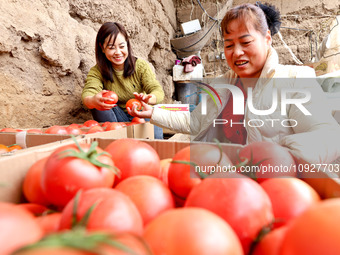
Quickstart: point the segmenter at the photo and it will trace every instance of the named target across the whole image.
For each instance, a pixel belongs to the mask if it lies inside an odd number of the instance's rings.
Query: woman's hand
[[[135,106],[134,104],[131,110],[129,107],[126,108],[129,114],[134,117],[145,118],[151,118],[153,111],[153,107],[147,104],[143,101],[141,101],[142,105],[142,111],[139,111],[138,112],[136,104]]]
[[[109,91],[107,90],[102,90],[102,91],[93,96],[86,97],[84,100],[84,104],[90,109],[92,109],[94,108],[101,111],[108,110],[109,110],[116,106],[116,104],[108,104],[103,102],[106,101],[113,101],[113,100],[109,98],[103,97],[103,93]]]
[[[152,94],[147,94],[134,92],[133,95],[134,93],[135,98],[141,101],[146,103],[147,104],[156,104],[156,96]]]

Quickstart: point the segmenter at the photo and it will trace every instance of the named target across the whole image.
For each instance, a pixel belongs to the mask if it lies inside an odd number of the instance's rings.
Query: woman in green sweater
[[[133,56],[130,42],[126,31],[123,26],[115,22],[107,22],[102,25],[97,34],[95,50],[96,58],[96,65],[89,70],[86,81],[82,94],[82,98],[84,105],[90,109],[94,119],[99,122],[127,122],[131,121],[133,117],[126,112],[125,104],[129,99],[136,98],[148,104],[156,104],[162,101],[164,97],[164,92],[149,65],[145,60]],[[109,101],[111,99],[103,97],[103,93],[109,90],[114,91],[118,96],[118,100],[117,104],[108,104],[103,101]],[[155,126],[155,138],[160,140],[163,136],[162,129]]]

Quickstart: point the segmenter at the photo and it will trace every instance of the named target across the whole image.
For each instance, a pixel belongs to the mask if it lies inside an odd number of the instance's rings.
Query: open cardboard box
[[[71,138],[71,135],[47,134],[44,133],[40,134],[32,133],[28,133],[24,130],[16,133],[5,133],[7,132],[0,133],[0,144],[3,144],[7,146],[14,144],[17,144],[26,150],[21,150],[7,154],[12,155],[15,153],[20,153],[29,149],[33,149],[33,147],[47,144]],[[76,137],[82,138],[86,137],[91,138],[109,138],[114,139],[125,138],[129,138],[154,139],[154,126],[148,122],[149,123],[137,124],[125,127],[120,129],[90,134],[79,135]],[[1,154],[0,158],[7,155]]]
[[[126,138],[147,139],[154,139],[154,126],[149,122],[145,122],[147,123],[136,124],[128,126],[115,130],[101,132],[90,134],[86,134],[85,137],[92,138],[109,138],[113,139]]]
[[[33,163],[42,158],[50,155],[55,150],[61,146],[72,143],[74,142],[70,139],[65,140],[39,147],[39,149],[24,152],[13,157],[0,158],[0,201],[4,201],[17,203],[23,200],[21,188],[26,173]],[[153,140],[147,139],[138,139],[153,147],[158,152],[160,159],[171,158],[175,155],[176,152],[185,147],[194,143],[183,141]],[[337,179],[325,178],[328,176],[320,176],[320,179],[311,178],[305,180],[317,190],[322,197],[340,196],[340,184]],[[100,148],[104,149],[112,142],[116,140],[111,138],[93,137],[88,136],[83,138],[77,137],[78,142],[90,143],[97,141]],[[221,144],[222,149],[234,163],[236,162],[238,150],[242,148],[242,145],[230,144]]]

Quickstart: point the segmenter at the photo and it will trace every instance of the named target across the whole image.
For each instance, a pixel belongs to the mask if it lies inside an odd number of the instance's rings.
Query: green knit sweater
[[[138,58],[136,62],[135,68],[135,72],[130,76],[124,79],[123,71],[113,71],[113,82],[108,80],[104,79],[97,65],[91,68],[87,76],[86,82],[82,92],[82,101],[86,97],[95,95],[104,89],[113,91],[117,94],[119,99],[118,106],[126,111],[125,106],[126,102],[130,99],[134,98],[133,92],[141,93],[152,94],[156,96],[157,102],[155,103],[160,103],[164,98],[164,92],[160,84],[157,80],[154,73],[151,69],[149,65],[145,60]]]

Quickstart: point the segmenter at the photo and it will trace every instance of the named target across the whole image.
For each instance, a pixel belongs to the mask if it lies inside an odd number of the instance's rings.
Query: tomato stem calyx
[[[82,159],[87,161],[98,167],[105,168],[106,168],[113,171],[117,176],[120,176],[120,170],[117,168],[113,166],[109,165],[103,163],[98,160],[98,157],[105,155],[111,157],[109,153],[104,151],[100,153],[99,154],[97,150],[98,142],[96,141],[92,143],[88,151],[86,153],[74,137],[72,137],[79,151],[78,151],[74,149],[69,149],[64,151],[60,154],[61,158],[72,157],[74,157]]]

